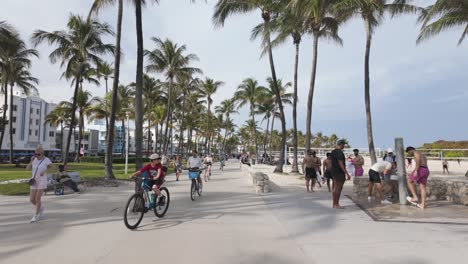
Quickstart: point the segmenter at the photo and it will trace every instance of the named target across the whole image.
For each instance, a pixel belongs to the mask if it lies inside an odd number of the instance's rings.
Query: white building
[[[41,145],[48,155],[60,155],[60,151],[56,146],[56,128],[53,126],[44,122],[46,115],[52,111],[57,106],[41,99],[37,93],[31,94],[28,96],[14,89],[13,96],[13,104],[8,106],[13,108],[12,118],[9,117],[10,111],[7,111],[7,119],[12,121],[13,127],[13,140],[14,156],[31,155],[37,147]],[[0,159],[6,159],[9,155],[10,144],[9,125],[8,123],[5,129],[5,135],[1,146]],[[4,95],[0,95],[0,105],[4,103]]]

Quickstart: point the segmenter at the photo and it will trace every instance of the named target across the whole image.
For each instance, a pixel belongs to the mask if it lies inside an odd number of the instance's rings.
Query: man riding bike
[[[192,155],[188,160],[187,165],[189,169],[189,171],[198,171],[199,173],[199,175],[197,179],[200,184],[202,183],[201,176],[200,178],[201,173],[200,170],[203,166],[201,159],[198,156],[198,152],[195,150],[192,151]]]
[[[160,188],[164,182],[165,174],[162,167],[161,162],[161,157],[157,154],[152,154],[150,157],[150,163],[143,167],[138,171],[137,171],[129,177],[133,178],[143,173],[147,172],[148,180],[147,185],[151,187],[155,192],[160,199],[163,199],[163,196],[161,196]],[[144,195],[145,205],[148,209],[149,205],[148,198]]]
[[[205,163],[206,169],[204,174],[204,178],[206,182],[207,180],[207,174],[208,172],[208,177],[211,177],[211,171],[213,160],[212,156],[213,155],[209,154],[205,157],[204,161],[204,165]]]

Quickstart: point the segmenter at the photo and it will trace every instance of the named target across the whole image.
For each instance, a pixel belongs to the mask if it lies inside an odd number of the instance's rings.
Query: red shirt
[[[160,177],[162,179],[165,177],[164,172],[162,169],[162,165],[160,164],[158,164],[154,166],[150,163],[140,169],[141,174],[146,172],[148,174],[145,176],[151,176],[151,178],[156,177],[158,173],[158,170],[161,170],[161,174]]]

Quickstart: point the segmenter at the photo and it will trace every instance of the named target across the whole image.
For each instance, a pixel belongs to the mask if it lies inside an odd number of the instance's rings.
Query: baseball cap
[[[157,154],[153,154],[148,158],[151,160],[161,159],[161,157]]]
[[[387,153],[391,153],[389,152],[393,153],[393,149],[392,148],[388,148],[387,151]]]
[[[340,139],[337,141],[337,145],[342,145],[342,146],[346,145],[347,141],[344,139]]]

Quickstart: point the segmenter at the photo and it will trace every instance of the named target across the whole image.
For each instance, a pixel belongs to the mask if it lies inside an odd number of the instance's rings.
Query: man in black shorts
[[[343,150],[346,144],[346,140],[340,138],[337,142],[335,149],[331,152],[332,166],[331,171],[334,182],[333,191],[333,208],[338,209],[345,209],[339,205],[339,201],[344,184],[346,180],[350,180],[351,178],[345,167],[345,156],[342,150]]]
[[[333,182],[331,170],[332,166],[331,153],[326,153],[326,159],[323,163],[323,167],[324,175],[326,179],[327,183],[328,191],[331,192],[330,185],[330,181],[332,181],[332,185],[333,187]]]

